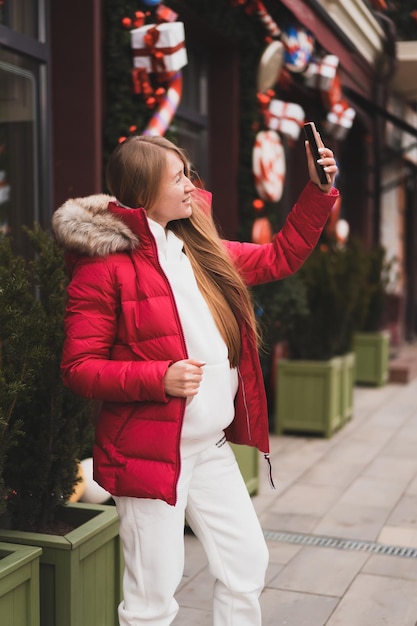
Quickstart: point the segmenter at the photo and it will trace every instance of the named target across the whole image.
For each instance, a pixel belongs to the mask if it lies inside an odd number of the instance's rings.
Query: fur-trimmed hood
[[[51,225],[54,236],[59,245],[67,252],[73,252],[90,256],[104,256],[113,253],[136,249],[139,242],[137,237],[125,223],[109,210],[109,202],[116,202],[115,198],[105,194],[98,194],[86,197],[67,200],[53,215]]]

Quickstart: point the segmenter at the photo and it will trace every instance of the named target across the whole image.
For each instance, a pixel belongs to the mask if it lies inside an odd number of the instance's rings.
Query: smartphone
[[[313,156],[316,169],[319,179],[322,184],[329,184],[331,180],[330,176],[326,173],[322,165],[318,164],[317,160],[321,158],[321,156],[318,150],[317,135],[317,131],[314,122],[308,122],[304,124],[304,128],[305,136],[308,142]]]

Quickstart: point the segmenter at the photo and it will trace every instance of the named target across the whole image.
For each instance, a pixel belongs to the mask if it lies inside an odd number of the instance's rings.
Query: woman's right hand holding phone
[[[310,130],[310,133],[305,132],[308,139],[305,143],[308,166],[310,178],[324,193],[330,193],[338,170],[332,150],[324,146],[320,135],[311,122],[305,126],[313,127],[311,133],[311,128],[306,130]],[[320,167],[324,170],[325,176],[322,171],[320,175]]]

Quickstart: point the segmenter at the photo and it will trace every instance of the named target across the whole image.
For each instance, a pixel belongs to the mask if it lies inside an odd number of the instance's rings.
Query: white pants
[[[204,451],[183,460],[178,489],[178,500],[175,508],[160,500],[119,497],[115,499],[120,519],[120,535],[123,545],[125,564],[123,584],[124,598],[119,607],[119,626],[167,626],[173,623],[179,608],[174,596],[182,577],[184,565],[184,517],[203,545],[208,559],[210,571],[215,579],[213,605],[213,626],[260,626],[262,621],[259,600],[263,588],[268,558],[268,551],[261,527],[232,450],[227,443],[219,447],[215,445]]]

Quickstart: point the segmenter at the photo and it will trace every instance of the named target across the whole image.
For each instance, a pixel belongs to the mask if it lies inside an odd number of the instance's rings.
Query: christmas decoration
[[[253,223],[251,239],[254,243],[260,244],[271,243],[273,236],[271,223],[267,217],[258,217]]]
[[[280,28],[267,10],[264,4],[259,0],[232,0],[232,6],[242,6],[248,15],[256,15],[264,25],[270,37],[275,38],[279,38],[282,33]]]
[[[344,139],[352,126],[356,113],[354,109],[348,105],[348,104],[345,100],[341,100],[333,105],[330,111],[327,115],[326,122],[326,130],[336,139]]]
[[[337,242],[342,245],[346,244],[349,236],[350,231],[350,227],[348,222],[344,219],[339,219],[336,224],[335,232],[336,234]]]
[[[256,14],[261,21],[264,25],[267,31],[271,37],[276,38],[281,35],[281,30],[266,9],[263,3],[256,0],[252,3],[256,6]]]
[[[335,79],[339,61],[338,57],[334,55],[325,55],[321,60],[313,60],[309,65],[304,75],[305,84],[310,87],[318,89],[322,91],[329,92],[333,85]]]
[[[315,44],[315,40],[312,34],[307,30],[301,27],[295,26],[290,26],[282,33],[281,40],[283,42],[285,50],[284,57],[284,63],[288,70],[297,73],[302,72],[305,70],[311,59]]]
[[[168,82],[168,89],[162,91],[158,107],[151,119],[144,130],[142,134],[153,135],[164,135],[171,121],[174,116],[181,98],[182,88],[182,73],[177,71]]]
[[[177,20],[178,14],[168,7],[164,5],[160,4],[156,10],[156,20],[158,23],[165,22],[173,22]]]
[[[265,92],[274,86],[278,79],[283,64],[284,54],[284,45],[279,41],[273,41],[268,44],[263,53],[260,60],[257,76],[257,87],[259,92]]]
[[[286,167],[284,151],[280,137],[275,131],[270,130],[268,131],[261,131],[257,133],[252,155],[252,166],[256,189],[261,199],[272,202],[277,202],[282,196],[283,187]]]
[[[329,89],[325,91],[321,91],[321,98],[325,107],[329,110],[331,110],[333,106],[340,102],[342,99],[342,87],[340,77],[337,71],[331,83]]]
[[[262,211],[264,208],[264,201],[258,198],[253,201],[252,205],[255,211]]]
[[[298,138],[305,119],[305,114],[303,108],[298,104],[275,99],[271,99],[268,109],[264,113],[265,124],[270,130],[274,130],[279,132],[291,140],[297,140]]]
[[[146,25],[131,31],[131,43],[133,50],[134,67],[144,69],[149,73],[160,73],[178,71],[187,64],[187,55],[184,42],[185,38],[184,29],[184,24],[180,22]]]
[[[142,95],[146,105],[149,109],[157,109],[144,130],[142,134],[155,135],[164,135],[173,119],[182,95],[182,74],[180,70],[188,63],[185,42],[184,23],[175,21],[179,15],[164,5],[159,5],[156,10],[155,15],[157,23],[149,24],[144,24],[144,19],[148,14],[136,13],[135,29],[131,30],[130,35],[133,54],[132,84],[133,92],[137,95]],[[151,2],[148,6],[160,4],[158,2]],[[123,141],[126,137],[120,137],[118,141]]]

